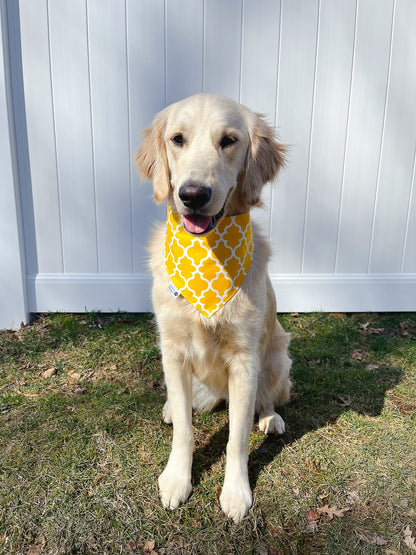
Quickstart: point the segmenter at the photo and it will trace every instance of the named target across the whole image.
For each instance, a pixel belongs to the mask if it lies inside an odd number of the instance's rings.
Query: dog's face
[[[213,228],[225,211],[226,202],[236,187],[239,174],[244,166],[244,160],[248,149],[249,139],[247,127],[244,122],[242,111],[238,105],[224,101],[218,102],[215,97],[198,96],[172,106],[169,111],[164,135],[174,204],[176,211],[183,215],[185,228],[192,233],[204,233]]]
[[[189,233],[199,235],[209,233],[224,214],[235,214],[247,211],[250,207],[259,203],[262,185],[274,177],[284,160],[284,148],[276,142],[271,128],[259,117],[241,105],[229,99],[214,95],[198,94],[170,106],[157,115],[150,128],[145,131],[145,140],[137,152],[136,162],[142,176],[153,181],[155,201],[162,202],[169,198],[172,209],[182,215],[185,228]]]

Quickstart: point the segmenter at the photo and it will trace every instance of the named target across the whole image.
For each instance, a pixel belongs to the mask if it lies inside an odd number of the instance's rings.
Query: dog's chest
[[[234,344],[233,335],[231,331],[226,329],[221,326],[220,330],[213,327],[211,329],[202,325],[198,325],[189,330],[187,346],[188,359],[191,363],[193,372],[200,381],[211,385],[218,389],[226,389],[228,381],[228,364]]]

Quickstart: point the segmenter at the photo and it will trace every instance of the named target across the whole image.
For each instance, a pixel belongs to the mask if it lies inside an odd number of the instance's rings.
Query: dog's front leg
[[[252,495],[248,478],[248,449],[249,437],[253,422],[257,383],[257,371],[258,357],[254,354],[243,355],[239,354],[235,358],[230,366],[228,383],[229,389],[229,417],[230,423],[229,440],[227,446],[227,457],[224,484],[220,500],[222,510],[237,523],[247,514],[252,504]]]
[[[174,509],[188,497],[192,489],[191,480],[191,473],[193,449],[192,416],[192,381],[191,368],[181,363],[173,356],[168,353],[163,353],[163,363],[173,428],[173,434],[172,447],[167,466],[159,478],[159,486],[162,503],[165,508]]]

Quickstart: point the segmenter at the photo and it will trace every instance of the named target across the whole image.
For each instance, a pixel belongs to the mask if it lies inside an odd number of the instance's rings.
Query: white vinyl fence
[[[0,327],[16,327],[32,313],[48,311],[150,311],[150,284],[145,249],[153,222],[164,218],[165,208],[153,206],[150,184],[141,184],[131,161],[142,131],[162,107],[189,95],[203,91],[224,94],[266,115],[290,150],[287,167],[274,185],[265,187],[266,209],[254,214],[271,240],[274,254],[269,268],[281,311],[416,311],[416,200],[415,173],[416,125],[416,0],[0,0]]]

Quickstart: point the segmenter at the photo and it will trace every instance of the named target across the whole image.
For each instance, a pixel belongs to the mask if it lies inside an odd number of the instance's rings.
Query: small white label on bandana
[[[167,288],[172,297],[176,299],[178,296],[179,298],[180,293],[177,289],[175,285],[171,282],[170,282]]]

